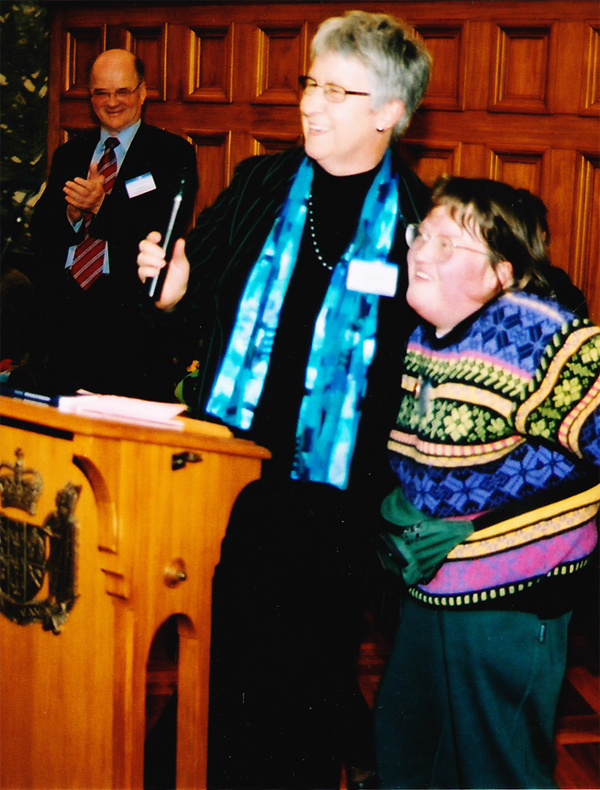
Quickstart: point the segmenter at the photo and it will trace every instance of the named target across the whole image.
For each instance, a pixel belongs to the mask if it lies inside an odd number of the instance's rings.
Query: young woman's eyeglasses
[[[306,76],[300,76],[298,79],[300,85],[305,94],[313,94],[318,87],[322,89],[326,100],[333,103],[341,103],[345,101],[347,95],[360,96],[368,96],[371,94],[366,92],[346,90],[345,88],[334,84],[328,83],[320,86],[312,77]]]
[[[138,89],[142,83],[141,80],[133,89],[127,88],[120,88],[114,91],[110,91],[102,89],[95,89],[91,91],[92,98],[104,101],[108,100],[113,94],[117,99],[124,100],[129,99]]]
[[[443,263],[448,260],[456,249],[461,249],[485,255],[489,255],[489,251],[485,250],[479,250],[457,244],[451,239],[445,236],[432,235],[422,232],[418,224],[409,224],[406,229],[405,237],[409,248],[416,251],[420,249],[428,242],[434,242],[432,253],[434,261],[438,263]]]

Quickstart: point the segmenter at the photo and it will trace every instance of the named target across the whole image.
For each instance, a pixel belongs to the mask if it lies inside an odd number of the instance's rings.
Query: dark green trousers
[[[556,710],[566,664],[567,633],[570,613],[551,620],[541,620],[534,614],[510,611],[466,611],[429,610],[409,599],[404,602],[394,648],[379,690],[375,714],[377,759],[381,788],[451,788],[496,789],[557,788],[553,778],[555,760],[553,738]]]

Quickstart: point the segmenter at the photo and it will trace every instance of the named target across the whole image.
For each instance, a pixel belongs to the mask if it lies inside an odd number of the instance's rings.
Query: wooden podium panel
[[[177,788],[205,789],[212,577],[233,503],[241,488],[260,476],[261,460],[269,456],[266,450],[232,437],[228,429],[180,417],[184,429],[153,428],[61,413],[56,408],[1,397],[0,482],[2,497],[0,536],[0,787],[7,790],[143,788],[146,668],[152,638],[167,619],[176,616],[179,635],[177,749]]]

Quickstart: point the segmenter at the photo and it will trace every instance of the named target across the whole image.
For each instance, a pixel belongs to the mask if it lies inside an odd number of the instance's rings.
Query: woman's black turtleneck
[[[297,259],[281,311],[268,372],[261,397],[250,429],[243,436],[271,450],[273,460],[265,465],[263,476],[270,474],[289,478],[294,455],[297,419],[304,390],[305,373],[316,320],[333,273],[321,263],[316,254],[307,218]],[[311,192],[316,242],[324,261],[330,265],[338,262],[351,242],[356,229],[365,198],[380,165],[368,172],[345,176],[333,176],[313,161],[314,173]]]

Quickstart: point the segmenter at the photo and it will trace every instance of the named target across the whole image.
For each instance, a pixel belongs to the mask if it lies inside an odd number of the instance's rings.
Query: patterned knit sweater
[[[430,326],[420,325],[409,340],[399,413],[388,444],[392,468],[407,498],[424,513],[440,518],[473,518],[476,531],[452,550],[431,583],[409,588],[412,595],[426,605],[451,608],[516,608],[550,616],[572,607],[575,584],[597,543],[596,517],[600,500],[600,329],[553,302],[519,292],[499,297],[439,340]]]

